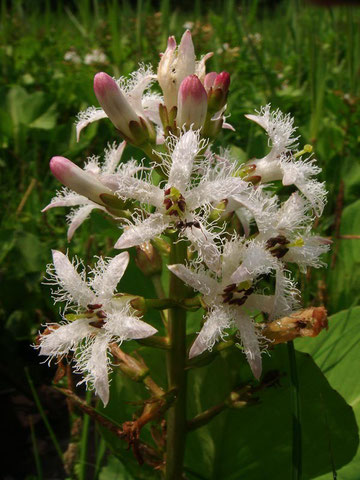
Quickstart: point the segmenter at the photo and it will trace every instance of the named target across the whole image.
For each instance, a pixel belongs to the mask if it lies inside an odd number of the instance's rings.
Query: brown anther
[[[106,313],[102,310],[100,310],[96,312],[96,316],[101,319],[103,319],[107,318],[107,317]]]
[[[222,301],[225,303],[229,303],[230,301],[231,299],[232,301],[233,295],[234,294],[229,293],[231,294],[223,294],[222,296],[224,300]]]
[[[166,198],[164,199],[164,203],[166,210],[170,209],[173,204],[174,203],[170,200],[172,199]]]
[[[246,302],[247,298],[246,294],[245,296],[244,296],[240,298],[235,298],[229,301],[229,304],[232,305],[236,305],[240,306],[244,304]]]
[[[288,243],[289,243],[287,239],[284,235],[278,235],[280,236],[273,237],[267,240],[266,245],[267,248],[271,248],[278,244],[279,245],[285,245]]]
[[[166,195],[169,195],[171,192],[171,188],[170,187],[164,191],[165,196]]]
[[[225,287],[223,291],[227,293],[232,291],[236,289],[236,284],[234,283],[232,284],[231,284],[226,287]]]
[[[88,309],[94,311],[92,310],[96,310],[102,307],[102,304],[88,304],[87,307]]]
[[[178,201],[178,206],[182,213],[183,211],[184,213],[186,206],[186,204],[184,199],[181,195],[181,197]]]
[[[286,247],[280,246],[270,251],[271,254],[275,257],[279,259],[285,256],[285,254],[290,250]]]
[[[246,290],[246,296],[250,296],[254,291],[254,287],[250,287],[250,288]]]
[[[89,326],[90,325],[96,328],[100,328],[99,329],[103,327],[105,323],[104,320],[99,320],[97,321],[89,322]]]

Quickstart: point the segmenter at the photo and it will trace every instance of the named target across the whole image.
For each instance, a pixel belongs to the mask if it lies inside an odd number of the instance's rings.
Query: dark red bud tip
[[[230,84],[230,75],[229,73],[224,71],[217,75],[216,79],[215,79],[213,87],[215,88],[219,88],[225,92],[227,92],[229,88]]]

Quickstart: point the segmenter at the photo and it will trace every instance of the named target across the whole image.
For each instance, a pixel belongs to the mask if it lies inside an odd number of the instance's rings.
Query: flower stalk
[[[185,451],[186,427],[186,372],[185,368],[186,354],[186,311],[178,307],[169,309],[168,328],[171,347],[167,354],[167,363],[168,389],[176,389],[176,399],[173,405],[169,408],[167,419],[166,465],[165,480],[182,480],[183,462]],[[187,289],[183,282],[171,273],[170,280],[169,296],[175,300],[179,301],[186,297]],[[180,242],[172,244],[170,255],[170,263],[184,263],[187,252],[187,246],[185,242]]]

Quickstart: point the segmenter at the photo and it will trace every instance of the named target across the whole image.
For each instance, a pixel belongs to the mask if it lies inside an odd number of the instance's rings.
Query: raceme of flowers
[[[256,320],[261,313],[270,321],[289,314],[297,307],[301,297],[287,265],[295,265],[304,273],[308,267],[322,267],[321,255],[329,249],[329,241],[312,234],[312,224],[324,209],[326,190],[316,177],[320,170],[307,145],[300,150],[293,119],[268,105],[246,117],[263,128],[268,137],[270,150],[265,157],[242,163],[227,151],[213,152],[212,142],[223,128],[234,128],[226,122],[225,113],[231,76],[226,72],[206,72],[206,62],[212,54],[196,59],[190,31],[185,31],[179,46],[171,36],[155,75],[151,67],[142,65],[127,78],[115,79],[101,71],[94,78],[94,90],[101,107],[91,107],[78,115],[77,137],[88,124],[107,117],[114,125],[123,141],[113,143],[106,148],[103,162],[97,157],[88,158],[83,169],[64,157],[52,157],[50,164],[51,171],[64,186],[44,209],[67,206],[73,207],[67,218],[69,224],[68,241],[95,208],[110,214],[121,229],[114,249],[127,249],[161,237],[170,242],[188,242],[188,258],[185,263],[169,265],[169,270],[201,295],[205,315],[188,355],[194,357],[213,348],[217,341],[234,331],[256,379],[261,376],[263,341]],[[153,336],[157,330],[141,320],[126,298],[114,293],[129,261],[129,254],[125,251],[110,259],[99,259],[87,281],[80,261],[71,262],[65,254],[53,251],[53,265],[48,268],[50,285],[59,286],[53,293],[56,301],[66,302],[63,324],[49,324],[39,339],[39,354],[58,359],[72,353],[76,369],[106,404],[109,396],[110,343]],[[146,153],[148,160],[122,162],[122,154],[128,142]],[[273,184],[276,180],[291,188],[292,193],[285,199],[274,194]],[[159,84],[163,95],[150,92],[154,82]],[[76,317],[67,315],[71,308]]]

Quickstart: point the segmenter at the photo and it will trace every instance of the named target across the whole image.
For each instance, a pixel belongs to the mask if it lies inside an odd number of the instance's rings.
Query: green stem
[[[301,480],[302,466],[302,438],[301,429],[300,406],[299,384],[297,370],[295,351],[293,341],[287,342],[288,350],[291,385],[293,406],[292,421],[293,430],[292,449],[292,461],[293,467],[292,480]]]
[[[227,405],[224,401],[220,404],[212,407],[201,413],[197,415],[187,423],[187,427],[188,431],[191,431],[201,427],[205,425],[216,416],[220,413],[226,408],[227,408]]]
[[[36,436],[31,416],[29,416],[29,421],[31,433],[31,437],[35,462],[37,474],[37,479],[39,480],[43,480],[42,468],[41,463]]]
[[[166,293],[165,292],[162,284],[161,275],[157,274],[158,275],[153,275],[151,278],[156,294],[160,300],[166,297]],[[167,309],[166,311],[162,311],[160,312],[161,318],[165,327],[167,328],[168,314]]]
[[[34,400],[37,408],[52,441],[59,458],[63,461],[63,454],[54,432],[49,422],[41,403],[35,387],[31,378],[27,366],[25,369],[25,374],[27,378]]]
[[[185,451],[185,445],[187,424],[186,419],[186,373],[185,369],[186,349],[186,311],[178,307],[169,310],[168,326],[171,348],[167,354],[168,389],[176,389],[176,399],[173,405],[169,408],[167,420],[166,465],[165,480],[181,480],[183,477],[183,463]],[[176,300],[181,300],[186,296],[187,288],[180,279],[171,273],[170,280],[169,296]],[[184,263],[186,257],[187,245],[184,241],[171,245],[170,259],[169,260],[170,264]]]
[[[79,476],[79,480],[86,480],[87,476],[87,460],[88,442],[90,423],[90,416],[84,413],[82,429],[80,443],[80,450],[79,461],[80,467]],[[86,391],[86,403],[90,405],[92,395],[92,391]]]

